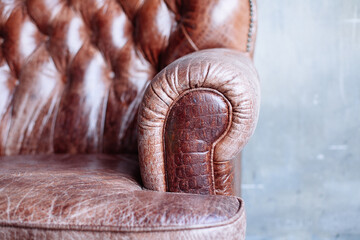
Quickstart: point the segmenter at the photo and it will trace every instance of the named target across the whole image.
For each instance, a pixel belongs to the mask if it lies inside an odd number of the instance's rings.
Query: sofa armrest
[[[260,93],[258,76],[252,62],[246,54],[234,50],[224,49],[210,49],[196,52],[185,56],[173,62],[160,72],[152,81],[146,91],[139,110],[138,121],[138,141],[140,168],[144,186],[150,190],[207,194],[234,195],[234,190],[234,166],[233,159],[242,149],[253,133],[258,119],[260,100]]]

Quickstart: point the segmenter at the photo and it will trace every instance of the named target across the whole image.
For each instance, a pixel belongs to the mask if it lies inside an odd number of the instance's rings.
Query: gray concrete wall
[[[261,80],[262,92],[262,105],[259,122],[255,134],[246,148],[243,157],[243,182],[242,189],[247,209],[248,223],[247,240],[270,239],[360,239],[360,0],[258,0],[259,27],[255,61]]]

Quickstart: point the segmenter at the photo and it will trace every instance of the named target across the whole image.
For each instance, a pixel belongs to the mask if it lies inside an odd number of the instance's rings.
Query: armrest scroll
[[[140,167],[144,185],[151,190],[183,192],[205,194],[234,195],[233,178],[233,159],[243,148],[255,130],[259,112],[260,102],[260,92],[258,76],[251,60],[244,54],[234,50],[224,49],[210,49],[193,53],[176,60],[160,72],[152,81],[146,91],[139,110],[138,125],[139,140],[138,144]]]

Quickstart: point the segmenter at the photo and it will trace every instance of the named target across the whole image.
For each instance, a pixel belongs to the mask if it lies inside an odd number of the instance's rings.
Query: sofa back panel
[[[135,1],[111,0],[96,1],[72,0],[33,0],[19,1],[0,1],[0,155],[35,154],[44,153],[133,153],[137,151],[136,121],[137,110],[146,87],[159,70],[176,59],[191,52],[208,48],[231,48],[252,53],[253,47],[249,50],[250,3],[255,1],[243,0],[201,0],[193,1],[166,0],[139,0]],[[256,38],[252,34],[252,42]]]

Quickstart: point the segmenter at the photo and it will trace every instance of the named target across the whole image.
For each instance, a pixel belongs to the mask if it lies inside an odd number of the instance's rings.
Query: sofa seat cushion
[[[121,239],[125,238],[138,239],[148,238],[161,239],[182,239],[186,238],[223,239],[243,239],[245,234],[245,215],[242,200],[235,197],[184,194],[155,192],[143,189],[135,156],[121,155],[30,155],[26,156],[16,156],[0,157],[0,239]]]

